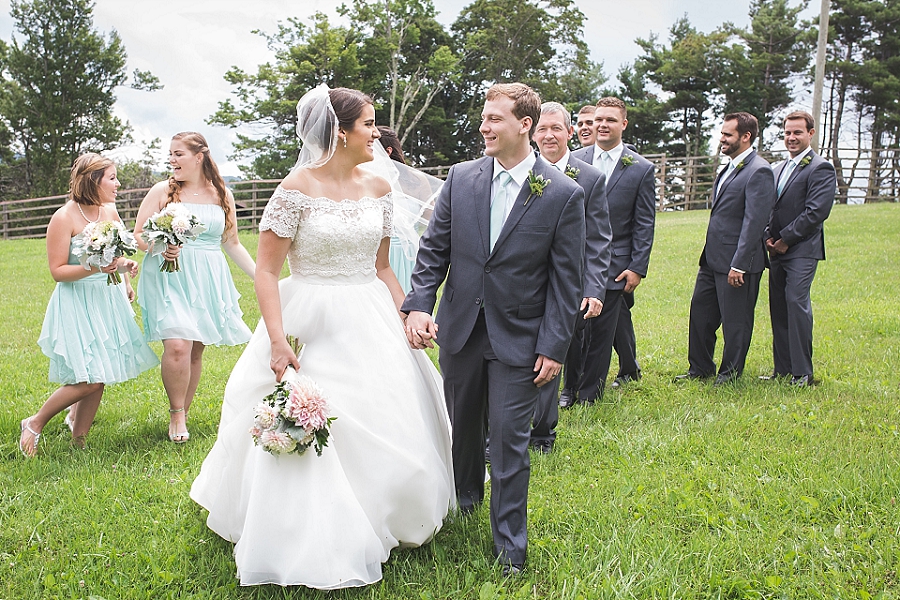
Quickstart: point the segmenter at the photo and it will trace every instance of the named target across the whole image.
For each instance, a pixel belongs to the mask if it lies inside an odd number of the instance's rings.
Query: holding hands
[[[405,329],[408,341],[411,348],[415,349],[434,348],[433,340],[437,340],[438,326],[433,320],[431,315],[427,313],[419,311],[411,311],[408,316],[405,322]]]

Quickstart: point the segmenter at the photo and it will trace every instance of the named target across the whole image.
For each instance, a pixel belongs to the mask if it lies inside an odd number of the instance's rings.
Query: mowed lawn
[[[264,598],[474,598],[900,598],[900,389],[900,251],[900,204],[836,207],[826,225],[827,261],[821,263],[814,285],[816,388],[800,390],[756,379],[772,370],[766,280],[760,292],[755,333],[744,377],[738,383],[714,390],[709,383],[672,384],[672,377],[686,370],[689,303],[708,212],[659,214],[649,277],[638,289],[634,318],[644,379],[621,390],[608,392],[602,403],[563,412],[554,454],[533,456],[529,516],[530,547],[525,576],[505,581],[490,558],[491,538],[486,506],[470,517],[449,521],[430,546],[396,552],[384,568],[384,581],[367,588],[326,593],[304,589],[239,588],[229,545],[205,527],[205,512],[188,498],[189,487],[215,437],[224,385],[242,348],[208,348],[203,377],[190,417],[191,442],[176,447],[166,439],[167,403],[157,369],[107,390],[85,451],[71,449],[61,416],[46,426],[37,459],[24,461],[17,448],[19,420],[35,411],[55,387],[47,381],[48,362],[35,344],[53,284],[47,269],[43,240],[0,242],[0,599]],[[234,267],[247,323],[254,327],[259,317],[250,280]],[[293,505],[272,517],[272,535],[292,516]],[[255,254],[256,236],[245,235],[244,244]]]

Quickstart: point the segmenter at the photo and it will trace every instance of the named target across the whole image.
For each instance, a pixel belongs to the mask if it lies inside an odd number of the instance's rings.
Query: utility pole
[[[828,41],[829,18],[831,0],[821,0],[821,6],[819,23],[818,40],[812,110],[815,126],[815,132],[811,144],[815,151],[819,153],[821,115],[825,70],[827,39]]]

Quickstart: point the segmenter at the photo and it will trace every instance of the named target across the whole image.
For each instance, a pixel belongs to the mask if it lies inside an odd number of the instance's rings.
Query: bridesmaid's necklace
[[[76,204],[81,215],[88,223],[93,224],[99,221],[102,214],[102,207],[98,207],[98,214],[96,220],[90,220],[85,214],[80,204],[76,202]]]

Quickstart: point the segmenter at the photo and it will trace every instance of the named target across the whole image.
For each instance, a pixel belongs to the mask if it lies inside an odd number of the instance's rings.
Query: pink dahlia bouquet
[[[72,243],[72,252],[79,260],[81,264],[87,271],[96,266],[99,270],[108,266],[117,258],[123,256],[132,256],[137,250],[137,245],[134,237],[119,221],[100,221],[87,224],[81,233],[75,236]],[[118,272],[108,273],[107,285],[118,285],[122,280]]]
[[[208,228],[202,223],[186,208],[180,202],[172,202],[147,220],[140,235],[148,245],[148,251],[153,257],[165,252],[169,244],[181,247],[185,242],[194,240]],[[177,258],[173,260],[164,260],[160,268],[161,272],[175,272],[180,270]]]
[[[321,456],[322,450],[327,444],[330,433],[329,428],[336,417],[330,417],[327,403],[324,393],[310,377],[289,370],[282,381],[276,385],[275,390],[258,404],[255,409],[256,415],[250,433],[256,445],[274,455],[293,453],[302,454],[314,444],[317,455]]]

